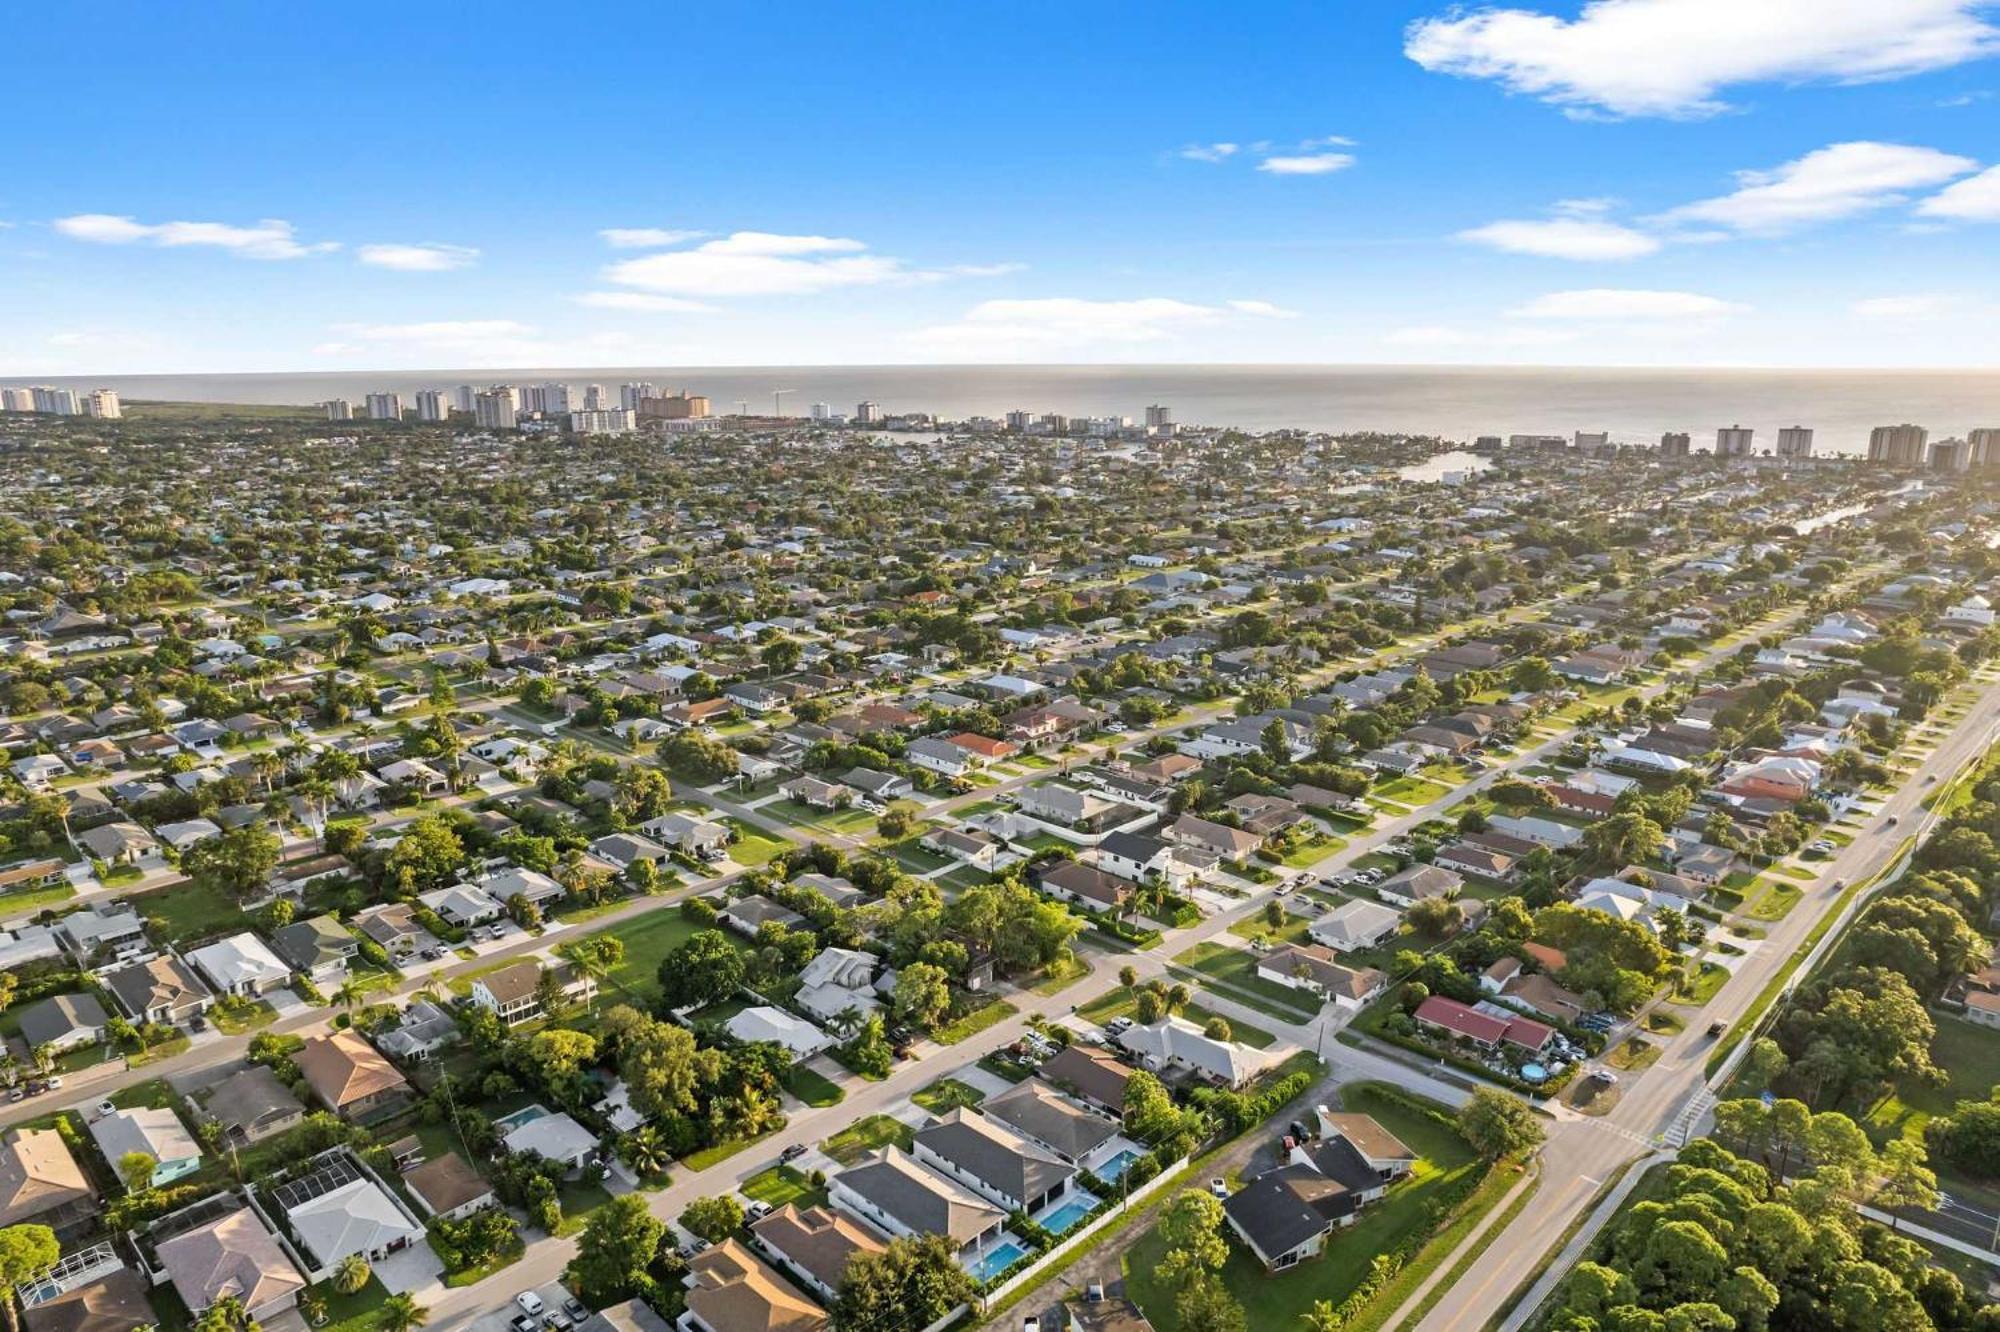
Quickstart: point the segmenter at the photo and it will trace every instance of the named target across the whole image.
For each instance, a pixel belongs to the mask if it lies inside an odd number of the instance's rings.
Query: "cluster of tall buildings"
[[[119,419],[123,414],[117,391],[102,388],[86,392],[48,386],[0,388],[0,411]]]
[[[1868,456],[1869,462],[1900,468],[1928,467],[1936,471],[1959,472],[1974,470],[2000,469],[2000,427],[1973,428],[1964,438],[1951,437],[1931,442],[1926,428],[1908,423],[1878,427],[1871,432]]]
[[[550,382],[523,386],[499,384],[481,388],[468,384],[451,389],[428,389],[417,392],[409,406],[398,392],[367,393],[359,411],[349,399],[333,399],[321,404],[328,420],[405,420],[412,410],[419,422],[445,423],[458,414],[469,417],[477,427],[490,430],[527,428],[564,429],[577,434],[624,434],[644,425],[708,420],[710,413],[709,399],[682,391],[662,393],[652,382],[635,382],[620,386],[615,397],[604,384],[585,384],[580,393],[569,383]]]
[[[1973,429],[1962,439],[1954,437],[1931,443],[1926,428],[1907,423],[1875,428],[1870,434],[1867,462],[1893,467],[1961,472],[1975,469],[2000,468],[2000,427]],[[1570,439],[1559,435],[1513,434],[1504,441],[1509,449],[1574,449],[1587,453],[1613,449],[1608,432],[1577,432]],[[1758,456],[1755,428],[1734,424],[1716,429],[1712,453],[1717,458],[1749,459]],[[1781,460],[1814,458],[1814,429],[1795,424],[1778,429],[1773,455]],[[1658,448],[1663,458],[1687,458],[1693,451],[1693,435],[1683,430],[1662,433]],[[1503,443],[1499,436],[1481,436],[1476,447],[1496,449]]]

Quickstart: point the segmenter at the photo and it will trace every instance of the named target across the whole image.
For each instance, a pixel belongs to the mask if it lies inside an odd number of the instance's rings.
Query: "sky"
[[[956,363],[1265,363],[1989,367],[2000,361],[2000,3],[1975,0],[1527,0],[1487,8],[1414,0],[1255,3],[601,4],[124,4],[83,7],[66,40],[12,43],[0,57],[0,113],[12,130],[0,192],[0,377],[464,367]]]

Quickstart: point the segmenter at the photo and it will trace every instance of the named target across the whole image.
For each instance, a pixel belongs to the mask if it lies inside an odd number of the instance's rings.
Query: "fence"
[[[1107,1224],[1129,1211],[1132,1207],[1163,1187],[1188,1165],[1190,1158],[1184,1157],[1159,1171],[1154,1177],[1044,1253],[1039,1260],[982,1297],[981,1308],[989,1307],[1003,1300],[1013,1292],[1037,1280],[1043,1271],[1105,1228]]]

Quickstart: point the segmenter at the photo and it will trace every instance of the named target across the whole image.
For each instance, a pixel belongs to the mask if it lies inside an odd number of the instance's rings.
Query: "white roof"
[[[1380,903],[1364,901],[1351,901],[1342,904],[1314,922],[1310,932],[1316,935],[1322,934],[1349,939],[1359,939],[1394,927],[1400,918],[1396,911]]]
[[[799,974],[802,986],[839,985],[851,988],[866,985],[872,978],[878,962],[873,954],[851,949],[828,947],[815,956]]]
[[[510,1152],[534,1152],[549,1160],[568,1161],[600,1145],[596,1136],[566,1113],[555,1111],[525,1123],[508,1132],[503,1141]]]
[[[199,1145],[170,1108],[137,1107],[106,1116],[90,1124],[91,1134],[106,1159],[115,1167],[127,1153],[141,1152],[160,1162],[200,1158]]]
[[[760,1006],[745,1009],[729,1019],[726,1029],[730,1035],[745,1042],[772,1041],[783,1045],[799,1057],[814,1055],[833,1043],[828,1035],[812,1023],[774,1007]]]
[[[245,932],[187,954],[187,959],[218,985],[230,987],[248,982],[289,978],[292,969],[274,955],[266,944],[254,934]]]
[[[288,1214],[293,1228],[322,1267],[329,1267],[351,1254],[380,1252],[396,1242],[421,1237],[425,1230],[403,1214],[377,1183],[367,1178],[356,1178],[334,1189],[297,1205]]]
[[[1202,1028],[1177,1015],[1150,1026],[1133,1026],[1120,1035],[1118,1042],[1131,1052],[1160,1061],[1170,1061],[1190,1066],[1237,1085],[1252,1076],[1271,1060],[1264,1053],[1238,1042],[1213,1040],[1205,1035]]]

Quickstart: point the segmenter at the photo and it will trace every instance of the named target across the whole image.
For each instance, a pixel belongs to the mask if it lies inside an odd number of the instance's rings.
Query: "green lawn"
[[[1692,980],[1677,981],[1671,1000],[1675,1004],[1690,1007],[1704,1007],[1728,980],[1730,973],[1725,967],[1713,962],[1702,962]]]
[[[1273,944],[1306,942],[1312,918],[1294,916],[1287,913],[1279,925],[1271,926],[1261,914],[1249,916],[1229,927],[1229,933],[1248,940],[1264,940]]]
[[[973,1087],[947,1076],[912,1094],[912,1101],[934,1114],[941,1115],[954,1108],[977,1106],[986,1098]]]
[[[1363,1084],[1345,1090],[1344,1109],[1370,1114],[1421,1156],[1411,1177],[1394,1185],[1384,1199],[1370,1206],[1353,1226],[1333,1231],[1323,1255],[1282,1273],[1271,1274],[1232,1237],[1230,1258],[1222,1273],[1224,1284],[1245,1309],[1250,1328],[1289,1332],[1320,1299],[1339,1305],[1368,1277],[1374,1256],[1438,1229],[1441,1219],[1433,1213],[1433,1200],[1487,1168],[1453,1130],[1378,1094],[1373,1087]],[[1160,1332],[1181,1332],[1172,1289],[1158,1275],[1166,1244],[1156,1227],[1136,1243],[1123,1260],[1127,1292]]]
[[[327,1320],[320,1328],[320,1332],[376,1332],[380,1307],[390,1293],[379,1279],[371,1274],[366,1285],[353,1294],[343,1294],[337,1291],[330,1280],[311,1287],[310,1293],[322,1299],[326,1304]]]
[[[1754,919],[1762,921],[1776,921],[1788,914],[1800,901],[1802,894],[1799,888],[1790,883],[1776,880],[1765,880],[1758,895],[1749,904],[1747,914]]]
[[[824,1107],[838,1104],[844,1097],[844,1091],[836,1084],[822,1075],[802,1065],[792,1067],[787,1078],[787,1089],[802,1102],[812,1107]]]
[[[748,1148],[766,1134],[760,1134],[753,1137],[741,1137],[698,1150],[680,1159],[690,1169],[697,1171],[704,1170]]]
[[[1335,836],[1322,834],[1302,841],[1282,857],[1281,863],[1289,868],[1304,869],[1346,846],[1345,839]]]
[[[1982,1098],[2000,1082],[2000,1034],[1942,1013],[1933,1013],[1937,1034],[1932,1046],[1932,1062],[1950,1076],[1943,1087],[1932,1087],[1907,1080],[1869,1109],[1863,1119],[1864,1126],[1878,1143],[1896,1135],[1921,1141],[1925,1124],[1932,1118],[1949,1114],[1960,1100]],[[1948,1191],[1962,1192],[1958,1184],[1951,1184]]]
[[[1174,961],[1218,983],[1226,997],[1228,991],[1242,992],[1240,1000],[1287,1021],[1304,1022],[1316,1017],[1319,1007],[1309,995],[1257,975],[1257,958],[1254,954],[1211,942],[1204,942],[1178,955]]]
[[[726,848],[730,859],[747,868],[761,867],[788,850],[794,844],[779,836],[763,831],[739,820],[726,817],[723,822],[735,831],[737,838]]]
[[[671,951],[702,928],[688,919],[678,907],[665,907],[618,923],[605,932],[621,941],[626,949],[624,959],[608,976],[609,986],[641,1001],[649,1001],[658,994],[657,972],[660,961]]]
[[[225,893],[187,880],[170,887],[134,896],[130,899],[156,932],[185,951],[192,944],[241,931],[246,923],[242,907]]]
[[[72,885],[65,883],[46,888],[7,894],[0,896],[0,919],[13,919],[32,916],[48,908],[56,906],[75,896],[75,889]]]
[[[789,1166],[778,1164],[744,1181],[739,1190],[748,1198],[766,1203],[777,1209],[789,1203],[804,1209],[826,1205],[828,1198],[826,1188],[813,1186],[807,1176]]]
[[[1013,1015],[1018,1011],[1013,1004],[997,997],[966,1013],[932,1033],[932,1038],[940,1044],[956,1044]]]
[[[1137,1000],[1136,995],[1119,986],[1078,1009],[1078,1014],[1101,1025],[1118,1017],[1133,1015]],[[1233,1039],[1252,1048],[1263,1049],[1275,1043],[1276,1038],[1272,1033],[1233,1018],[1224,1017],[1231,1027]],[[1181,1009],[1179,1015],[1198,1025],[1204,1025],[1212,1018],[1224,1016],[1191,1001]]]
[[[1071,955],[1066,966],[1060,961],[1049,967],[1033,986],[1034,993],[1046,996],[1053,996],[1091,974],[1091,964],[1081,956]]]
[[[877,1114],[862,1119],[825,1140],[821,1145],[826,1154],[843,1165],[853,1165],[875,1150],[892,1143],[906,1150],[912,1146],[913,1129],[885,1115]]]

